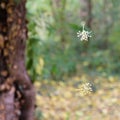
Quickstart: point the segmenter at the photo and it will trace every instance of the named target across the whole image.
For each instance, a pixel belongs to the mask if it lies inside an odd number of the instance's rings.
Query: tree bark
[[[25,19],[26,11],[25,6],[26,0],[1,0],[0,3],[0,120],[34,120],[33,114],[34,112],[34,88],[28,75],[26,71],[25,62],[25,52],[27,35],[26,18]]]

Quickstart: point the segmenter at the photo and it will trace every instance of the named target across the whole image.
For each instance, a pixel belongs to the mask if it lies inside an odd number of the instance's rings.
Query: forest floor
[[[88,75],[84,73],[80,74],[82,75],[75,75],[75,77],[71,77],[65,81],[63,81],[45,80],[41,82],[37,81],[35,82],[36,92],[37,90],[36,101],[36,106],[37,104],[36,112],[37,120],[120,120],[120,80],[119,76],[110,76],[108,77],[104,75],[99,76],[97,75]]]

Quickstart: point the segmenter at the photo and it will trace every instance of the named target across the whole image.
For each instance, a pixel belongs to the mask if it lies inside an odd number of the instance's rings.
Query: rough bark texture
[[[21,0],[17,2],[15,1],[17,0],[0,0],[0,120],[34,120],[33,116],[34,108],[34,89],[30,79],[26,71],[25,64],[25,50],[27,35],[26,19],[25,17],[26,11],[25,6],[26,0]]]

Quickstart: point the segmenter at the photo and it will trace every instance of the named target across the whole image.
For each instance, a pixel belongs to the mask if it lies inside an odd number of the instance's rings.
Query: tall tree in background
[[[34,91],[33,86],[29,77],[26,71],[25,64],[25,50],[27,35],[26,21],[25,14],[26,16],[26,11],[25,6],[26,0],[0,0],[0,120],[33,120],[34,104]]]
[[[85,22],[87,27],[91,29],[92,27],[92,0],[80,0],[80,4],[81,8],[80,11],[80,15],[81,21],[84,21]],[[85,48],[87,48],[88,48],[89,42],[85,42],[84,45]],[[87,50],[87,49],[84,51],[86,52]]]
[[[67,0],[52,0],[51,3],[51,5],[53,17],[55,21],[56,24],[57,22],[57,24],[56,28],[55,28],[57,32],[60,37],[61,43],[62,43],[62,47],[65,48],[65,44],[67,39],[66,38],[66,31],[67,33],[66,24],[65,12],[66,8]]]
[[[80,17],[82,21],[85,21],[88,28],[91,28],[92,20],[92,0],[80,0],[81,9],[80,12]]]

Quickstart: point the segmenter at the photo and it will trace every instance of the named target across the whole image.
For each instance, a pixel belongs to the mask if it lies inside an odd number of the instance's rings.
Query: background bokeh
[[[120,120],[120,114],[119,116],[120,106],[120,95],[119,97],[120,89],[120,79],[119,75],[120,71],[120,8],[120,0],[34,0],[28,0],[26,5],[27,9],[27,16],[28,22],[29,36],[27,44],[27,48],[26,55],[27,53],[26,65],[29,73],[35,86],[37,92],[36,99],[36,120]],[[88,42],[84,41],[81,42],[76,33],[82,30],[82,25],[80,24],[84,21],[86,24],[85,29],[92,32],[92,38],[90,38]]]

